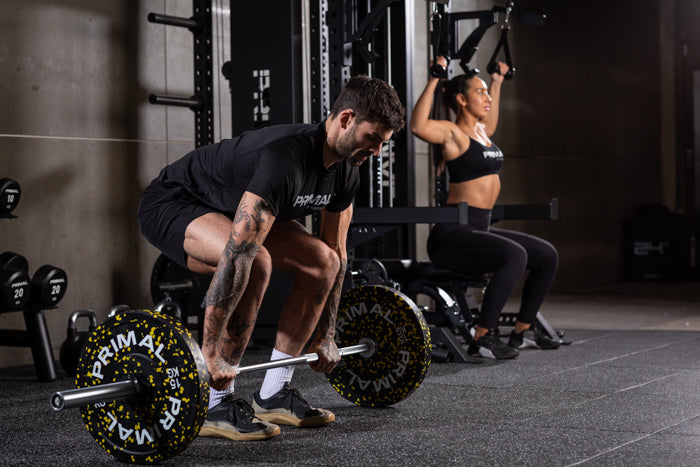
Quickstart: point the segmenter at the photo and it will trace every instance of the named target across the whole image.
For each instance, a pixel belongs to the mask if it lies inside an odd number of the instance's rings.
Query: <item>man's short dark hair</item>
[[[358,75],[352,78],[347,82],[334,104],[331,111],[331,117],[336,117],[343,109],[352,109],[359,123],[364,121],[375,122],[396,132],[402,129],[405,123],[405,111],[396,91],[383,80],[362,75]]]

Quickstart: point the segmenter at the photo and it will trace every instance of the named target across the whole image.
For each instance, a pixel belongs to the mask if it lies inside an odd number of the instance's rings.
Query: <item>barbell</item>
[[[100,446],[120,461],[141,464],[159,463],[180,453],[196,438],[206,417],[209,397],[209,376],[201,350],[185,326],[170,316],[149,310],[132,310],[114,315],[97,327],[88,340],[80,356],[75,383],[77,389],[55,392],[50,399],[50,405],[55,410],[79,407],[87,429]],[[431,352],[430,336],[427,324],[419,309],[408,297],[393,289],[382,286],[361,286],[346,291],[341,298],[336,321],[336,342],[343,357],[334,371],[326,376],[332,387],[343,397],[357,405],[383,408],[403,400],[421,384],[428,370]],[[319,357],[314,353],[238,368],[239,374],[316,361]]]

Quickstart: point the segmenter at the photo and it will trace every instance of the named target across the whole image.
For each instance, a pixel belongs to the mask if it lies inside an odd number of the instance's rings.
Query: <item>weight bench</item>
[[[444,348],[435,352],[436,360],[463,362],[472,361],[467,355],[464,346],[472,341],[476,321],[480,310],[478,302],[473,291],[487,287],[490,274],[464,274],[436,267],[430,262],[421,262],[406,260],[396,261],[386,260],[382,262],[386,268],[388,277],[397,282],[400,290],[416,303],[419,295],[425,295],[432,299],[435,305],[433,309],[423,309],[426,320],[431,326],[431,337],[433,341]],[[536,322],[545,333],[552,339],[563,343],[560,334],[551,327],[542,314],[538,312]],[[498,326],[513,327],[517,319],[517,312],[502,312],[499,317]]]
[[[421,262],[410,260],[399,260],[379,259],[385,270],[382,274],[374,274],[389,285],[398,288],[415,302],[420,294],[431,298],[435,304],[434,310],[423,309],[424,314],[431,327],[431,339],[445,348],[435,350],[434,356],[436,360],[464,362],[473,361],[467,354],[464,345],[472,342],[474,326],[480,310],[478,302],[473,292],[477,288],[485,288],[488,284],[489,274],[470,275],[436,267],[430,262]],[[357,245],[386,231],[393,225],[405,223],[429,223],[446,222],[467,224],[467,203],[461,203],[457,206],[406,208],[356,208],[354,217],[350,245]],[[546,204],[520,205],[496,205],[491,213],[493,221],[508,219],[558,219],[558,201],[556,197]],[[551,327],[542,314],[538,312],[536,322],[550,338],[563,343],[560,334]],[[499,318],[498,326],[513,327],[518,313],[502,312]]]

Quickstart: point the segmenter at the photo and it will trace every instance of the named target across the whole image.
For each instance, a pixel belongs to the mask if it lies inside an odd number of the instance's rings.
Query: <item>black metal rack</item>
[[[211,0],[193,0],[193,17],[185,18],[149,12],[148,21],[153,23],[186,28],[192,32],[194,44],[194,95],[189,97],[172,96],[153,94],[149,96],[149,102],[155,104],[170,105],[188,107],[195,112],[195,144],[197,148],[214,142],[213,117],[213,63],[212,40],[212,15]]]

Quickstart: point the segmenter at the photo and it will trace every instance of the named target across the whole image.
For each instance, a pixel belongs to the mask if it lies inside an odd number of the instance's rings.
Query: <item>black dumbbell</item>
[[[21,310],[28,304],[31,298],[31,278],[28,273],[28,263],[25,257],[12,252],[5,252],[0,255],[0,309],[7,310]]]
[[[35,305],[39,305],[42,309],[55,307],[58,304],[65,294],[67,286],[67,274],[61,269],[51,265],[43,265],[35,273],[31,281],[31,292],[32,300]]]
[[[78,361],[83,348],[90,335],[97,328],[97,319],[95,313],[91,310],[78,310],[71,314],[68,321],[67,332],[67,338],[63,343],[60,350],[60,361],[63,368],[70,375],[74,377],[77,371]],[[87,317],[90,322],[88,331],[77,332],[77,320],[81,317]]]
[[[7,178],[0,178],[0,215],[5,215],[11,213],[17,206],[20,200],[21,190],[19,183],[13,179]]]

